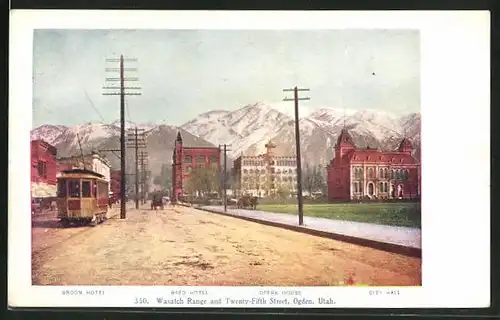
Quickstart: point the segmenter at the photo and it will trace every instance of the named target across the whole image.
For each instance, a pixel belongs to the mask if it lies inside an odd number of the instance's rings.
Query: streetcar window
[[[59,180],[58,183],[57,196],[60,197],[65,197],[66,195],[66,180]]]
[[[80,196],[80,181],[78,180],[69,180],[67,181],[68,187],[68,193],[69,197],[74,197],[79,198]]]
[[[97,182],[95,181],[92,182],[93,188],[93,197],[96,198],[97,198]]]
[[[90,198],[91,196],[91,181],[84,181],[86,180],[82,181],[82,198]]]

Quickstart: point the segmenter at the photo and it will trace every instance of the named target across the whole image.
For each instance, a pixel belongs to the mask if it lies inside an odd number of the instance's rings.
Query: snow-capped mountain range
[[[285,114],[282,107],[266,103],[258,102],[233,111],[215,110],[201,114],[178,128],[169,125],[137,124],[126,122],[127,129],[137,127],[145,130],[152,173],[158,173],[162,164],[170,164],[174,142],[178,129],[182,133],[184,144],[190,146],[201,146],[227,144],[231,146],[229,156],[233,159],[242,154],[251,155],[262,154],[265,150],[265,144],[271,140],[277,145],[275,154],[293,155],[295,151],[295,130],[293,114]],[[324,107],[300,118],[301,147],[304,163],[317,164],[326,164],[333,156],[333,149],[340,131],[344,126],[348,128],[356,144],[360,147],[375,147],[385,150],[395,149],[404,135],[413,141],[415,148],[415,157],[419,158],[420,140],[420,113],[413,113],[401,116],[379,111],[369,110],[357,111]],[[51,125],[42,125],[31,132],[31,139],[42,139],[57,147],[62,156],[78,152],[78,136],[83,149],[102,149],[119,148],[119,120],[110,124],[90,123],[75,126]]]

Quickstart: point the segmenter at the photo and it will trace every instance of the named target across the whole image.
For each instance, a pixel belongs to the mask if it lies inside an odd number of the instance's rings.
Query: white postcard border
[[[13,10],[11,14],[9,84],[9,155],[8,266],[8,302],[11,307],[198,307],[202,305],[154,304],[158,297],[170,298],[173,287],[31,287],[31,260],[29,162],[29,134],[31,127],[32,92],[31,87],[33,56],[33,29],[337,29],[371,29],[376,28],[419,29],[421,34],[422,178],[422,266],[423,286],[419,288],[398,288],[400,295],[386,294],[386,288],[350,287],[286,288],[301,292],[301,297],[317,301],[321,297],[333,297],[336,305],[301,305],[295,304],[281,305],[231,304],[203,305],[203,307],[281,307],[384,307],[388,308],[451,307],[488,307],[490,302],[490,192],[489,188],[490,164],[490,13],[486,11],[392,11],[362,12],[298,11],[294,12],[264,11],[231,12],[213,11],[111,11]],[[269,301],[271,295],[262,292],[266,288],[250,287],[182,287],[186,294],[194,298],[192,291],[207,290],[209,299],[223,298],[248,299],[264,297]],[[134,304],[136,297],[150,299],[150,305]],[[62,290],[82,290],[82,295],[64,295]],[[103,290],[103,295],[97,296],[87,295],[87,290]],[[275,291],[280,298],[284,298],[283,288],[267,288]]]

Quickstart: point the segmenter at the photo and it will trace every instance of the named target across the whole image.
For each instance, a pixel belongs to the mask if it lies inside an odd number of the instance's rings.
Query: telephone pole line
[[[135,205],[136,209],[139,209],[139,149],[146,148],[144,129],[139,129],[136,127],[128,133],[127,138],[128,143],[127,147],[134,148],[135,150]]]
[[[141,151],[139,155],[140,165],[141,169],[141,173],[140,177],[141,177],[140,181],[141,185],[141,192],[142,204],[145,204],[146,200],[146,187],[148,179],[147,171],[146,169],[148,165],[148,153],[145,151]]]
[[[227,162],[227,152],[232,150],[228,148],[230,147],[230,145],[224,144],[223,145],[219,145],[219,152],[220,152],[222,147],[223,153],[224,164],[223,175],[223,180],[222,184],[224,211],[225,212],[227,212]]]
[[[294,99],[284,98],[283,101],[294,101],[295,113],[295,128],[296,150],[297,178],[297,189],[298,207],[299,221],[299,225],[303,225],[303,205],[302,182],[302,175],[301,158],[300,141],[299,118],[299,100],[310,100],[310,97],[298,98],[298,91],[310,91],[310,89],[300,89],[295,86],[294,88],[290,89],[283,89],[284,92],[294,91]]]
[[[126,175],[125,148],[126,150],[125,141],[125,96],[141,95],[141,92],[130,92],[125,90],[138,90],[142,88],[138,87],[125,87],[125,81],[138,81],[138,77],[128,78],[124,76],[125,71],[136,71],[136,68],[124,68],[124,61],[136,61],[138,60],[133,58],[125,59],[122,54],[119,58],[106,59],[106,62],[115,63],[119,63],[119,68],[106,68],[105,72],[119,72],[119,77],[106,77],[104,81],[111,82],[119,82],[119,86],[104,86],[102,90],[115,90],[108,92],[104,92],[103,95],[120,96],[120,159],[121,165],[120,194],[121,198],[120,202],[121,206],[120,213],[120,219],[126,219],[126,196],[125,192],[126,186]]]

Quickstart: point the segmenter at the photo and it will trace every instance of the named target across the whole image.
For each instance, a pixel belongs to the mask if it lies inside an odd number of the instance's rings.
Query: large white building
[[[85,164],[85,168],[93,171],[103,175],[106,181],[110,181],[110,175],[111,169],[110,163],[108,159],[94,152],[83,157]],[[60,166],[61,164],[65,169],[80,168],[84,168],[81,156],[73,156],[71,157],[60,158],[57,160]]]
[[[234,161],[233,170],[233,178],[234,188],[238,195],[247,194],[260,197],[265,197],[275,195],[281,192],[285,193],[289,196],[296,192],[297,178],[297,169],[296,158],[293,156],[277,156],[272,154],[271,151],[275,146],[270,142],[266,145],[267,153],[256,156],[240,156]]]

